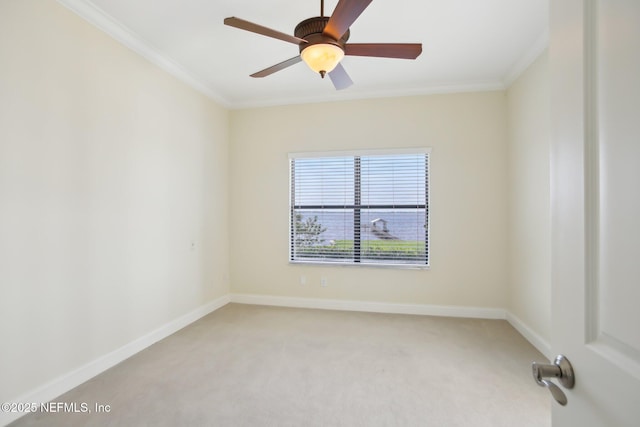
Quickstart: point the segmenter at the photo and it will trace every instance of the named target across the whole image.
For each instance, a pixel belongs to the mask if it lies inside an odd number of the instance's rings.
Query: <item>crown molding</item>
[[[547,27],[539,36],[533,44],[518,61],[514,63],[510,70],[503,79],[503,85],[505,89],[510,87],[513,83],[542,53],[549,45],[549,30]]]
[[[58,0],[56,1],[117,41],[184,83],[208,97],[223,107],[230,109],[243,109],[290,105],[320,103],[395,97],[404,97],[452,93],[497,91],[506,90],[541,53],[548,46],[549,34],[547,28],[521,59],[517,61],[502,81],[490,81],[442,82],[411,88],[373,90],[369,91],[351,91],[347,93],[333,93],[311,97],[270,97],[261,99],[233,100],[224,98],[209,85],[196,77],[181,65],[164,54],[140,36],[88,0]]]
[[[84,0],[56,0],[62,5],[139,55],[189,86],[223,106],[228,108],[232,106],[230,102],[211,89],[208,85],[201,81],[176,62],[164,55],[145,40],[91,2]]]
[[[360,92],[354,91],[348,93],[342,92],[335,92],[330,94],[314,97],[301,97],[258,99],[245,101],[233,102],[229,108],[238,110],[243,109],[258,108],[291,105],[308,104],[374,99],[442,94],[500,91],[505,90],[506,86],[501,81],[473,82],[444,83],[404,89],[378,90],[364,91]]]

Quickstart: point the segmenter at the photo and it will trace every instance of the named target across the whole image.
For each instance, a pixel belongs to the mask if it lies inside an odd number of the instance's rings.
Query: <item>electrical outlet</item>
[[[306,283],[306,276],[302,275],[300,277],[300,283],[301,285],[305,285]]]
[[[320,283],[322,287],[326,287],[328,286],[328,282],[326,277],[322,277],[320,281]]]

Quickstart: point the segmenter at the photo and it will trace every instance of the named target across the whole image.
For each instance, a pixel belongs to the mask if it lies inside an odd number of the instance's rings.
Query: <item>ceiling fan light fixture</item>
[[[336,45],[328,43],[319,43],[317,44],[313,44],[307,47],[301,52],[301,56],[305,63],[315,72],[320,73],[323,78],[325,74],[333,71],[338,64],[343,58],[345,54],[343,49]]]

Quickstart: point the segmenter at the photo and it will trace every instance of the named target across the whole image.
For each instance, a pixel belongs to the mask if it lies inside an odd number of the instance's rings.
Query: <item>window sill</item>
[[[330,262],[322,261],[324,262],[304,261],[289,261],[289,265],[299,265],[335,267],[347,267],[345,268],[353,267],[358,268],[389,269],[412,270],[430,270],[430,265],[401,264],[366,263],[354,263],[334,262]]]

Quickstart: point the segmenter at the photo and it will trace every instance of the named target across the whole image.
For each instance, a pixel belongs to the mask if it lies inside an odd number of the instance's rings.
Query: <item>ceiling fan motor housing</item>
[[[340,62],[346,55],[355,56],[410,59],[415,59],[422,53],[422,44],[414,43],[369,43],[347,44],[350,34],[349,28],[373,0],[339,0],[331,17],[324,17],[324,0],[320,0],[320,16],[310,18],[298,23],[294,30],[294,36],[234,17],[225,18],[224,24],[272,38],[298,45],[300,54],[294,57],[251,75],[251,77],[264,77],[303,61],[308,65],[310,69],[324,77],[329,74],[336,89],[344,89],[354,84]]]
[[[305,40],[309,43],[301,43],[299,46],[300,52],[312,45],[324,43],[334,45],[339,47],[344,51],[346,43],[350,34],[350,30],[347,30],[343,36],[338,40],[334,40],[333,38],[323,35],[323,32],[330,18],[328,17],[312,17],[301,22],[295,27],[294,36]]]

